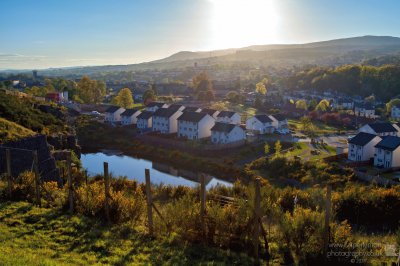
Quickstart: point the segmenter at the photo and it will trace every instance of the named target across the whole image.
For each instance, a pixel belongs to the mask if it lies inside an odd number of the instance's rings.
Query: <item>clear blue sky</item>
[[[383,35],[400,36],[400,0],[146,0],[0,0],[0,69],[21,68],[39,68],[67,66],[140,63],[165,57],[182,50],[193,51],[245,46],[255,44],[280,43],[298,43],[364,35]]]

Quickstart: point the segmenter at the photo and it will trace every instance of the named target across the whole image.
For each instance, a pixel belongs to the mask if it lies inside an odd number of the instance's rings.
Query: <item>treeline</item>
[[[297,71],[297,72],[285,79],[286,86],[290,89],[301,89],[306,90],[313,89],[321,92],[330,91],[335,91],[351,95],[358,95],[366,97],[373,94],[382,100],[386,101],[400,94],[400,65],[386,65],[378,67],[363,65],[345,65],[334,68],[314,67]]]

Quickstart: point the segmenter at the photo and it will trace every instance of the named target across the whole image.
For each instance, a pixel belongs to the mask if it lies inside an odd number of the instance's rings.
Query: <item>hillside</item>
[[[201,65],[208,64],[229,64],[233,62],[253,64],[255,66],[265,65],[266,66],[279,66],[290,67],[295,65],[318,64],[328,66],[336,66],[342,64],[358,64],[374,58],[400,53],[400,38],[388,36],[363,36],[359,37],[346,38],[324,41],[300,44],[279,44],[255,45],[246,47],[209,51],[181,51],[162,59],[138,64],[94,66],[61,68],[54,68],[41,70],[42,75],[57,76],[89,75],[102,72],[136,71],[154,69],[170,69],[190,67],[196,62]],[[13,71],[8,71],[5,73],[10,73]]]
[[[32,131],[45,134],[60,133],[64,133],[68,131],[68,127],[65,122],[65,118],[64,111],[60,108],[49,103],[38,101],[32,98],[23,98],[9,94],[11,93],[0,92],[0,117],[4,118]]]
[[[26,137],[36,135],[34,134],[36,133],[31,130],[12,122],[0,117],[0,144],[10,141],[18,140],[18,139]]]

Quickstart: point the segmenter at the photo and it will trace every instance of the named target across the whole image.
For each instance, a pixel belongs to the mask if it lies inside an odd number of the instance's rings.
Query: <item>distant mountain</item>
[[[181,51],[165,58],[145,63],[124,65],[93,66],[69,68],[63,68],[40,70],[41,74],[51,76],[74,76],[89,75],[102,72],[109,72],[132,71],[151,69],[165,69],[182,68],[192,66],[195,62],[201,65],[244,63],[248,65],[259,66],[282,66],[286,67],[295,65],[314,64],[324,66],[335,66],[343,64],[358,64],[369,62],[375,58],[386,58],[377,63],[373,61],[377,64],[382,61],[390,62],[389,58],[393,55],[399,56],[400,52],[400,38],[388,36],[362,36],[358,37],[346,38],[324,41],[300,44],[282,44],[254,45],[246,47],[225,49],[221,50],[191,52],[193,51]],[[8,74],[13,71],[7,71]]]
[[[361,37],[357,37],[338,39],[325,41],[300,44],[281,44],[259,45],[254,45],[246,47],[220,50],[195,52],[187,51],[182,51],[174,54],[166,58],[150,62],[151,63],[159,63],[188,60],[209,58],[229,55],[237,53],[239,51],[245,51],[247,52],[252,51],[256,52],[263,51],[293,49],[320,48],[327,48],[326,51],[336,51],[340,50],[341,52],[358,50],[362,50],[392,48],[400,48],[400,38],[389,36],[363,36]]]

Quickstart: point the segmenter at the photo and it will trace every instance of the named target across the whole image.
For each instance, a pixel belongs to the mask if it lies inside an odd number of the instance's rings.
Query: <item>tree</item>
[[[315,99],[311,99],[308,106],[308,110],[309,110],[311,111],[315,109],[317,105],[317,103]]]
[[[213,101],[215,98],[214,91],[210,89],[206,91],[205,95],[206,99],[205,100],[209,102]]]
[[[325,99],[322,99],[315,108],[315,110],[324,112],[327,111],[330,105],[329,101]]]
[[[306,100],[300,99],[301,100],[297,100],[296,103],[296,108],[298,109],[307,110],[307,104]]]
[[[118,94],[115,98],[115,102],[117,105],[122,107],[126,109],[132,107],[134,102],[133,99],[131,90],[128,88],[124,88],[120,90]]]
[[[311,128],[313,126],[311,120],[311,118],[307,116],[303,116],[300,120],[301,127],[303,131],[308,132]]]
[[[391,112],[391,110],[393,106],[395,106],[400,105],[400,99],[398,98],[396,98],[391,100],[387,103],[386,104],[386,111],[389,115]]]
[[[91,80],[88,76],[83,76],[81,80],[78,82],[77,87],[77,94],[79,98],[80,99],[85,103],[100,103],[105,95],[106,91],[106,86],[104,82],[99,82],[95,80]]]
[[[151,102],[156,100],[157,98],[157,96],[154,90],[153,89],[150,89],[146,90],[143,94],[143,103],[146,105]]]
[[[201,101],[212,101],[214,98],[214,93],[212,83],[208,76],[205,72],[203,72],[198,75],[192,78],[194,93],[195,98],[196,98]]]
[[[270,151],[270,147],[268,143],[267,142],[264,146],[264,154],[267,155],[268,155]]]
[[[268,82],[268,81],[265,77],[264,79],[256,84],[256,92],[262,95],[266,95],[267,91],[266,85]]]
[[[229,92],[228,92],[226,96],[227,100],[233,103],[240,103],[241,99],[240,94],[235,91],[231,91]]]
[[[25,89],[25,93],[36,96],[40,96],[42,97],[47,96],[45,95],[49,92],[47,88],[48,87],[41,87],[33,86],[30,88]]]
[[[275,152],[275,156],[278,157],[280,156],[282,148],[282,146],[279,140],[275,142],[275,147],[274,145]]]
[[[261,97],[256,97],[254,104],[255,108],[256,108],[258,109],[262,107],[262,103],[263,104],[261,99],[259,98]]]
[[[3,82],[6,88],[9,89],[11,87],[12,83],[10,80],[6,80]]]

